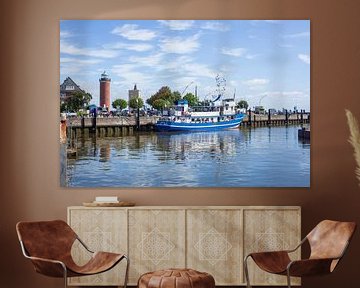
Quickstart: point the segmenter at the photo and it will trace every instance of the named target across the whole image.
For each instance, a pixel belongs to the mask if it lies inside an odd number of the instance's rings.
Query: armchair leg
[[[247,287],[247,288],[251,288],[249,277],[247,262],[247,260],[250,255],[247,255],[244,259],[244,270],[245,276]]]
[[[128,260],[130,259],[126,256],[123,257],[126,259],[126,270],[125,275],[124,284],[123,288],[127,288],[128,277],[129,269],[130,260]]]
[[[62,266],[64,270],[63,276],[64,280],[64,288],[67,288],[68,287],[67,282],[67,269],[65,265],[63,263]]]
[[[287,280],[288,288],[291,288],[291,280],[290,276],[289,269],[287,269]]]

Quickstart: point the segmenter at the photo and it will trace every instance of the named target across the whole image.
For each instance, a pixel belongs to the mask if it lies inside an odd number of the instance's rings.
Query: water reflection
[[[80,139],[77,144],[78,150],[77,159],[67,159],[67,185],[73,187],[147,187],[151,186],[221,187],[308,187],[310,179],[310,144],[299,144],[297,137],[297,127],[265,127],[252,129],[189,133],[141,133],[115,138],[100,138]]]

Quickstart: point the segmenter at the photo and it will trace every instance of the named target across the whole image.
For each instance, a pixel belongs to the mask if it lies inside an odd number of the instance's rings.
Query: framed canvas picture
[[[59,98],[60,132],[61,186],[66,187],[310,187],[310,20],[60,20],[60,93]]]

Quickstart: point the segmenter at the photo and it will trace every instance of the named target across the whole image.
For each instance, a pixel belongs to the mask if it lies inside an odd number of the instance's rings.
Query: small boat
[[[310,129],[308,128],[302,127],[304,128],[299,129],[298,132],[298,138],[302,140],[308,140],[309,142],[310,138]]]
[[[178,100],[174,108],[172,115],[160,118],[155,125],[155,129],[158,131],[206,131],[227,129],[238,128],[245,115],[245,114],[239,112],[236,108],[235,99],[222,99],[220,105],[216,105],[212,101],[212,105],[195,107],[188,107],[188,100]]]

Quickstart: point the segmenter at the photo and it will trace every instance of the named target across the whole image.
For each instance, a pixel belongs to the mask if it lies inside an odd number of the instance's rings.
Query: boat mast
[[[215,100],[212,101],[213,103],[221,99],[226,89],[226,79],[224,77],[220,77],[218,73],[216,77],[215,77],[217,89],[216,90]]]

